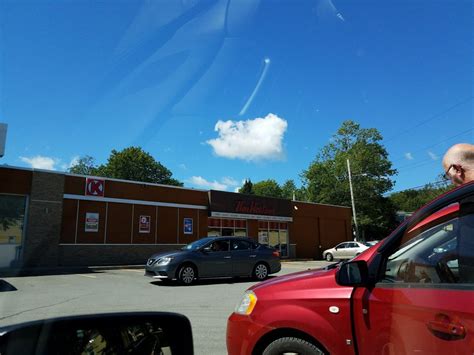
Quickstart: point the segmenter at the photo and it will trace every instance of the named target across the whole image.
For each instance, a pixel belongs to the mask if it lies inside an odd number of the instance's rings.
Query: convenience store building
[[[209,191],[114,179],[76,175],[49,171],[2,166],[0,170],[0,268],[15,267],[44,267],[142,264],[153,253],[177,248],[203,237],[212,235],[229,236],[247,236],[280,249],[282,257],[309,258],[321,258],[323,250],[331,247],[340,242],[352,239],[350,208],[218,191]]]

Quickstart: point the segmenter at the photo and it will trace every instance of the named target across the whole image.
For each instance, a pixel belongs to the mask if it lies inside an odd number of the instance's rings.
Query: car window
[[[220,252],[229,251],[229,241],[227,240],[218,240],[213,242],[209,245],[211,253],[212,252]]]
[[[342,249],[347,247],[347,243],[342,243],[338,245],[334,248],[338,249]]]
[[[357,243],[349,243],[349,247],[352,248],[358,248],[359,246],[359,244]]]
[[[252,249],[252,245],[250,242],[243,240],[233,240],[231,244],[232,245],[231,249],[234,251],[243,250],[248,250]]]
[[[474,215],[470,213],[461,217],[457,217],[433,226],[420,234],[404,243],[394,252],[388,258],[382,282],[396,283],[439,284],[474,284]]]
[[[200,248],[206,244],[209,240],[209,238],[203,238],[187,245],[181,248],[183,250],[196,250]]]

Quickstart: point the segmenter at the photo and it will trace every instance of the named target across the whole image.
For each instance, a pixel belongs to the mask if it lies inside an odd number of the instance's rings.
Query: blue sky
[[[249,1],[47,1],[27,2],[6,0],[0,4],[1,42],[0,121],[9,125],[5,157],[0,160],[2,164],[64,170],[79,156],[92,155],[99,164],[105,162],[111,150],[138,144],[170,169],[188,187],[235,190],[246,177],[256,181],[272,178],[280,182],[293,178],[299,185],[299,176],[344,120],[351,119],[367,128],[375,127],[383,134],[385,145],[397,171],[395,191],[433,182],[441,172],[441,155],[455,142],[474,142],[473,99],[473,14],[471,1],[351,1],[347,0]]]

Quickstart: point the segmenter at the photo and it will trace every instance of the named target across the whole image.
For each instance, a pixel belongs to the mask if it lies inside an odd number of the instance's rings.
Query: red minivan
[[[399,227],[386,239],[350,261],[331,265],[322,269],[306,271],[276,278],[257,284],[246,291],[240,303],[228,320],[227,333],[227,348],[229,354],[384,354],[474,354],[474,182],[460,187],[440,197],[421,209]]]

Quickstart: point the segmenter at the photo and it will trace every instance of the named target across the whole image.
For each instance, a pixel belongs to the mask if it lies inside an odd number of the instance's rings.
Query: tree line
[[[387,235],[397,224],[396,211],[413,212],[435,197],[453,187],[447,184],[428,185],[420,189],[414,189],[388,194],[394,186],[394,177],[397,173],[388,157],[388,153],[382,143],[383,137],[376,128],[364,128],[354,121],[349,120],[343,122],[328,144],[322,148],[306,169],[300,173],[301,184],[299,188],[293,179],[287,180],[281,185],[274,179],[253,182],[248,178],[239,190],[240,193],[318,203],[351,206],[351,200],[347,160],[350,161],[355,204],[360,235],[366,239],[380,239]],[[105,164],[96,165],[93,157],[84,156],[68,170],[72,173],[164,184],[183,187],[183,183],[174,178],[171,171],[139,147],[129,147],[121,151],[113,150]]]
[[[91,175],[112,178],[162,184],[176,186],[183,186],[183,183],[172,177],[172,172],[140,147],[129,147],[120,151],[112,150],[106,164],[96,165],[94,157],[88,156],[81,157],[75,165],[68,169],[70,173],[85,175]]]
[[[359,232],[363,239],[380,239],[387,235],[398,223],[396,216],[398,211],[413,212],[437,196],[452,188],[449,183],[430,184],[420,189],[412,189],[395,193],[388,195],[394,185],[394,177],[397,173],[388,157],[388,153],[382,143],[383,137],[376,128],[362,128],[358,123],[349,120],[344,122],[331,139],[329,144],[323,147],[305,171],[300,172],[301,187],[297,188],[293,180],[287,180],[283,185],[279,185],[275,180],[269,179],[253,183],[249,178],[238,192],[263,196],[293,199],[301,201],[347,206],[351,206],[351,200],[347,160],[350,162],[353,189]]]

